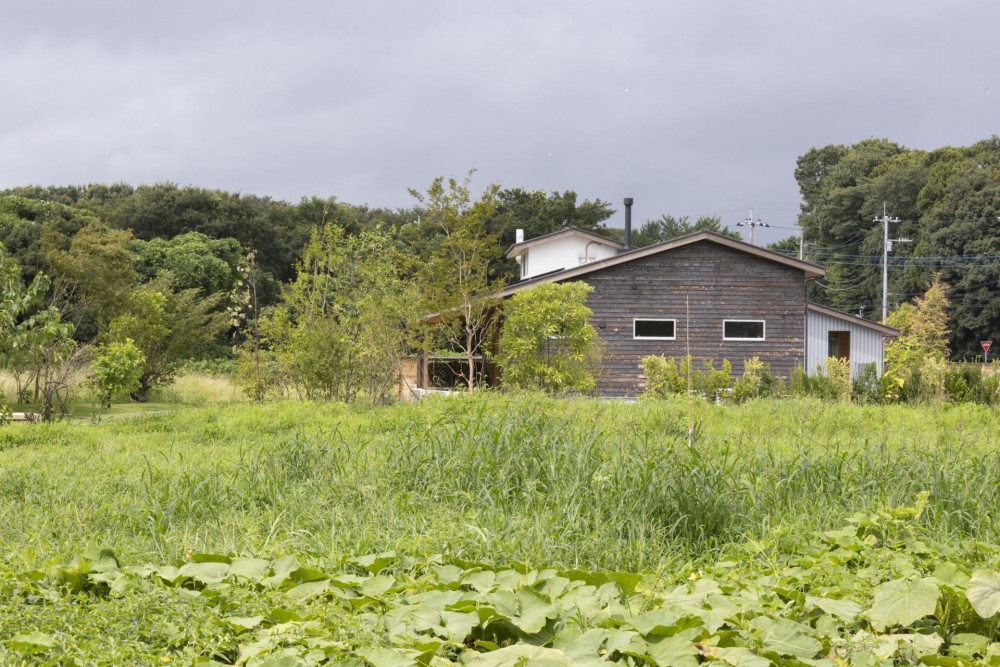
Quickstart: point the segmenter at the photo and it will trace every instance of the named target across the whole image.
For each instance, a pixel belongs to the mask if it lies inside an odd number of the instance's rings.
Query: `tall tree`
[[[499,186],[489,186],[477,201],[473,201],[470,189],[472,172],[463,180],[436,178],[424,193],[411,188],[410,193],[420,204],[427,224],[439,230],[442,236],[439,247],[432,252],[422,271],[429,310],[436,313],[437,329],[447,345],[461,352],[465,361],[464,381],[470,391],[477,383],[477,361],[489,348],[498,314],[496,294],[503,285],[502,280],[491,277],[491,264],[498,260],[501,251],[497,235],[487,232],[485,221],[496,211]]]
[[[397,277],[391,241],[378,227],[350,236],[337,225],[329,223],[314,231],[300,262],[297,278],[285,291],[282,304],[262,324],[264,343],[301,393],[309,398],[351,401],[361,396],[378,404],[386,399],[399,376],[401,358],[407,349],[418,302],[414,285],[404,283]]]
[[[26,401],[30,399],[30,387],[34,385],[34,399],[42,398],[41,414],[44,420],[52,419],[55,402],[64,396],[67,388],[64,362],[68,360],[76,347],[72,338],[73,326],[63,322],[57,308],[44,306],[44,299],[50,285],[49,278],[40,272],[26,286],[17,263],[0,244],[0,352],[0,362],[14,374],[19,400]]]

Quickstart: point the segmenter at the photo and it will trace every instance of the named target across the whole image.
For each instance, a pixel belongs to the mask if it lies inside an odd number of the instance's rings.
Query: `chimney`
[[[624,240],[625,250],[630,250],[632,245],[631,240],[632,225],[631,224],[631,208],[633,204],[633,198],[629,197],[624,199],[625,213],[625,217]]]
[[[515,243],[518,244],[524,242],[524,229],[516,229],[515,234]]]

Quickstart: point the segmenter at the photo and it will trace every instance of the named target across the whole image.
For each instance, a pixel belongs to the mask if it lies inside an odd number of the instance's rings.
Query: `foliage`
[[[70,359],[75,348],[72,324],[63,323],[58,309],[41,307],[50,284],[47,276],[38,272],[28,286],[24,285],[18,265],[0,245],[0,348],[3,352],[2,363],[15,376],[18,401],[41,400],[41,415],[46,422],[53,417],[56,404],[65,405],[67,399],[66,372],[65,362]],[[33,396],[29,393],[32,384],[34,388]]]
[[[732,387],[732,367],[728,359],[724,359],[719,369],[714,368],[714,361],[710,359],[702,359],[700,369],[694,367],[694,360],[691,356],[683,357],[678,364],[673,358],[651,355],[642,360],[643,373],[646,377],[646,394],[655,397],[664,397],[672,393],[686,392],[689,384],[692,391],[714,399],[722,398],[724,393]]]
[[[237,278],[237,267],[242,255],[242,250],[238,241],[234,238],[214,239],[198,232],[189,232],[169,239],[155,238],[147,242],[135,242],[132,247],[137,257],[140,270],[148,280],[169,275],[171,284],[177,289],[200,289],[206,294],[230,291]]]
[[[131,339],[127,338],[119,343],[110,343],[98,347],[91,363],[91,370],[101,409],[110,408],[114,397],[133,393],[138,390],[145,363],[145,358],[142,352]]]
[[[945,294],[947,287],[937,274],[922,297],[915,297],[913,304],[904,304],[890,314],[886,323],[899,329],[902,334],[885,345],[885,365],[886,383],[891,391],[890,397],[917,400],[921,398],[936,398],[942,394],[944,367],[948,357],[948,342],[949,330],[947,309],[949,302]]]
[[[642,359],[643,374],[646,378],[645,395],[655,398],[665,398],[669,395],[683,392],[686,385],[686,377],[681,376],[678,372],[674,358],[666,358],[661,355],[650,355]]]
[[[852,397],[852,389],[850,362],[848,358],[827,357],[824,362],[824,366],[826,377],[829,381],[832,398],[841,401],[849,402]]]
[[[494,333],[499,310],[497,294],[504,284],[492,276],[490,266],[500,256],[497,236],[488,232],[485,222],[496,210],[499,187],[494,185],[487,188],[478,201],[473,202],[470,187],[472,172],[463,180],[436,178],[424,193],[411,188],[410,192],[422,208],[426,224],[440,231],[443,236],[437,249],[430,254],[421,270],[422,284],[428,312],[436,314],[437,331],[447,346],[461,351],[465,359],[465,382],[470,391],[476,386],[476,360],[489,348],[488,341]]]
[[[891,308],[922,292],[934,271],[941,271],[943,281],[950,284],[951,350],[964,359],[979,354],[978,341],[988,339],[1000,324],[1000,304],[989,292],[1000,277],[1000,266],[990,258],[1000,255],[1000,241],[994,231],[1000,208],[1000,139],[994,137],[967,147],[945,147],[931,151],[909,150],[882,139],[869,139],[850,146],[815,147],[799,158],[795,174],[804,200],[799,221],[804,233],[806,258],[827,266],[827,277],[810,285],[810,298],[852,312],[874,315],[881,300],[880,261],[883,230],[880,221],[884,210],[895,220],[889,229],[890,238],[908,238],[912,243],[894,245],[889,256],[889,303]]]
[[[43,235],[43,245],[46,249],[46,258],[52,272],[54,286],[51,303],[62,311],[64,316],[75,323],[79,335],[86,339],[92,339],[100,328],[127,309],[129,293],[138,281],[138,275],[134,267],[135,257],[131,249],[133,242],[130,232],[110,229],[102,223],[92,222],[68,238],[51,229]]]
[[[999,470],[994,441],[1000,414],[980,406],[950,406],[945,411],[894,405],[870,407],[807,400],[716,406],[695,401],[696,439],[688,446],[684,401],[626,404],[525,395],[480,394],[372,409],[300,403],[219,406],[96,426],[40,425],[0,433],[0,516],[18,518],[0,523],[0,616],[0,662],[15,664],[265,664],[338,663],[506,664],[529,655],[585,664],[730,664],[993,664],[997,655]]]
[[[766,396],[774,390],[775,380],[770,371],[769,365],[757,357],[753,357],[744,361],[744,375],[734,383],[732,395],[734,401],[738,403],[754,398]]]
[[[151,644],[126,648],[150,660],[179,656],[206,665],[233,661],[255,665],[361,660],[373,665],[457,663],[497,667],[509,665],[650,664],[696,665],[705,660],[742,664],[893,664],[915,658],[948,664],[979,658],[989,664],[1000,663],[1000,644],[992,640],[1000,603],[1000,575],[994,570],[945,561],[925,544],[908,518],[920,515],[919,505],[854,516],[845,528],[817,533],[786,549],[744,547],[745,564],[716,562],[660,579],[639,574],[576,569],[495,567],[442,555],[418,558],[392,552],[343,556],[331,564],[288,555],[274,559],[206,553],[178,563],[124,565],[109,551],[93,552],[56,567],[23,573],[23,596],[58,604],[72,595],[84,607],[101,608],[103,600],[157,599],[162,607],[142,618],[150,626],[138,628]],[[73,626],[45,616],[44,608],[31,616],[48,622],[44,631],[23,629],[6,642],[8,656],[85,657]],[[189,622],[181,626],[170,620],[191,602],[211,634]],[[808,593],[789,596],[789,589]],[[107,627],[116,636],[123,630]]]
[[[174,291],[162,281],[147,284],[133,290],[129,297],[129,306],[126,314],[120,315],[111,321],[103,338],[105,343],[123,343],[130,339],[140,351],[144,358],[138,389],[132,395],[133,399],[141,402],[147,400],[152,390],[171,381],[184,361],[198,356],[199,351],[209,350],[227,324],[226,314],[217,310],[223,295],[217,294],[205,296],[197,289]]]
[[[637,247],[642,247],[664,242],[682,236],[701,231],[713,232],[737,240],[742,240],[737,232],[722,227],[721,218],[717,216],[699,217],[695,222],[690,222],[688,216],[678,218],[668,215],[663,215],[659,218],[651,220],[632,232],[632,246]]]
[[[593,288],[582,282],[541,284],[515,294],[504,306],[505,318],[503,323],[498,362],[503,368],[505,385],[525,389],[540,389],[554,393],[568,390],[587,391],[595,386],[594,369],[597,363],[595,357],[599,352],[597,332],[588,321],[591,311],[586,305],[586,298]]]
[[[1000,402],[1000,374],[992,373],[988,375],[984,374],[982,366],[975,364],[955,364],[947,366],[944,376],[944,390],[948,400],[956,403],[967,402],[973,402],[988,405],[994,405]]]
[[[237,365],[236,381],[247,396],[256,402],[260,402],[270,395],[274,394],[283,383],[274,355],[263,348],[266,342],[261,325],[261,296],[260,291],[263,275],[256,261],[256,253],[250,249],[237,267],[238,280],[229,296],[232,305],[227,308],[231,319],[230,324],[245,337],[242,345],[235,346]]]
[[[305,250],[296,279],[285,293],[282,304],[262,323],[260,336],[269,349],[278,368],[258,358],[256,369],[264,375],[253,378],[253,385],[266,387],[282,376],[286,376],[306,398],[351,401],[361,396],[374,403],[384,402],[395,388],[402,356],[408,351],[419,302],[414,293],[415,287],[400,280],[395,270],[389,239],[378,229],[366,230],[355,236],[346,236],[340,227],[329,224],[315,230]],[[250,359],[243,356],[244,367]]]
[[[863,364],[858,375],[852,382],[851,396],[853,400],[866,404],[874,404],[881,403],[884,398],[883,385],[881,379],[878,374],[878,368],[875,362]]]

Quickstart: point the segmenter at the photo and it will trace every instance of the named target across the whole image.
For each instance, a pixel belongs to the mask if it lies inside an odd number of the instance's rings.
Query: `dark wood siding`
[[[658,354],[679,359],[684,356],[689,335],[691,354],[697,365],[703,359],[711,359],[718,369],[724,359],[730,360],[734,377],[742,374],[744,360],[756,356],[769,363],[774,374],[787,378],[796,364],[804,361],[805,299],[804,273],[800,270],[709,242],[702,241],[592,273],[579,278],[594,287],[587,303],[593,311],[592,321],[606,345],[604,361],[598,379],[598,392],[608,396],[635,396],[645,388],[640,363],[645,356]],[[634,340],[632,323],[635,318],[667,318],[676,320],[676,340]],[[766,331],[764,341],[723,341],[723,319],[765,320]],[[684,310],[687,297],[690,316],[689,321]]]

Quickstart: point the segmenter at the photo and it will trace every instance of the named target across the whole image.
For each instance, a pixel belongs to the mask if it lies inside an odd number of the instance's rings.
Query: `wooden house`
[[[594,287],[587,304],[593,310],[592,322],[605,345],[604,363],[598,378],[597,393],[607,396],[635,396],[645,387],[640,361],[651,354],[679,358],[689,354],[696,360],[711,359],[718,368],[725,358],[731,362],[733,375],[743,374],[743,361],[755,356],[768,363],[775,374],[787,378],[797,364],[813,374],[822,369],[827,356],[848,357],[854,378],[871,362],[881,372],[883,338],[898,334],[897,330],[806,302],[806,282],[826,274],[820,266],[710,232],[700,232],[644,248],[630,249],[613,240],[570,228],[555,234],[515,243],[506,256],[520,261],[522,280],[502,291],[504,297],[545,282],[583,281]],[[543,258],[544,262],[536,261],[536,249]]]

